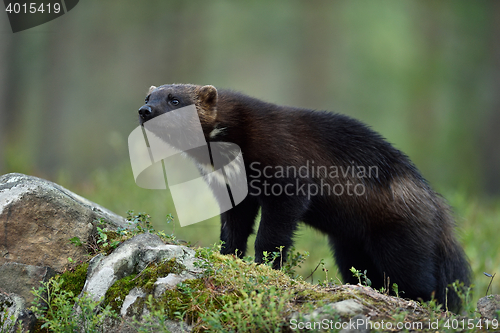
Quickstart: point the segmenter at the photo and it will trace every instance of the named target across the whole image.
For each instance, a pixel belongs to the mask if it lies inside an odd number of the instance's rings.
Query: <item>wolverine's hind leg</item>
[[[416,300],[421,299],[424,301],[429,301],[436,292],[438,288],[437,272],[435,270],[437,257],[435,252],[436,236],[428,233],[421,229],[411,228],[402,224],[394,224],[389,227],[379,230],[373,231],[370,238],[367,242],[367,251],[375,264],[380,274],[389,278],[391,284],[396,283],[400,292],[402,297]]]
[[[384,277],[381,273],[378,268],[373,262],[371,256],[365,251],[363,243],[350,238],[329,236],[329,241],[335,257],[337,266],[342,277],[344,283],[355,284],[359,283],[359,279],[352,274],[351,269],[353,266],[355,269],[364,273],[366,270],[366,276],[371,280],[371,286],[378,289],[379,288],[384,287]],[[362,281],[363,284],[366,281]]]

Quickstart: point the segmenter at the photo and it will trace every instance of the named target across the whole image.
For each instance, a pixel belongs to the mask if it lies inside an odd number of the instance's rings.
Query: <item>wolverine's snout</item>
[[[152,110],[150,106],[149,105],[145,105],[141,107],[138,112],[139,112],[139,114],[142,118],[146,118],[152,115]]]

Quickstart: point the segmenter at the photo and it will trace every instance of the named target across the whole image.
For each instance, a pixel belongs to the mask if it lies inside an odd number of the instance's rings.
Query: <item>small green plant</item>
[[[280,247],[278,251],[273,252],[263,251],[263,263],[268,266],[273,267],[274,262],[279,258],[281,258],[280,256],[280,252],[281,252],[283,247]]]
[[[139,213],[136,215],[134,215],[134,211],[131,210],[127,211],[127,220],[131,222],[136,230],[137,233],[141,233],[150,232],[154,234],[155,230],[150,220],[151,218],[152,217],[148,214],[144,213]],[[167,217],[168,222],[167,223],[174,219],[173,218],[171,214],[168,214]]]
[[[106,224],[105,220],[102,218],[98,220],[98,224],[96,227],[98,237],[97,242],[98,245],[99,243],[102,247],[114,249],[115,248],[119,245],[120,241],[117,239],[113,240],[109,240],[108,238],[108,234],[109,232],[105,226]]]
[[[399,293],[399,289],[397,284],[395,283],[392,284],[392,289],[394,293],[396,296],[397,297],[399,298],[400,297]]]
[[[429,301],[422,303],[423,304],[425,308],[429,309],[431,313],[437,313],[441,312],[443,305],[437,302],[437,301],[433,296],[432,299]]]
[[[350,270],[354,277],[356,277],[358,280],[360,285],[361,284],[367,286],[371,286],[371,281],[367,276],[367,271],[366,269],[363,273],[359,270],[357,270],[353,267],[352,266]],[[363,283],[362,281],[363,279]]]
[[[70,242],[76,246],[82,246],[83,244],[79,237],[75,237],[77,236],[74,237],[68,240],[70,241]]]
[[[302,253],[297,251],[298,252],[295,252],[295,248],[292,247],[289,252],[287,256],[287,260],[282,264],[281,270],[286,274],[292,278],[298,278],[299,274],[294,270],[297,268],[301,268],[301,264],[305,262],[305,260],[309,257],[309,253],[306,251]]]
[[[461,300],[464,307],[464,311],[469,314],[473,314],[475,310],[475,304],[472,302],[473,292],[474,285],[469,286],[465,286],[463,282],[459,282],[458,280],[451,284],[452,289],[456,292],[458,296]]]
[[[99,301],[93,301],[87,294],[80,297],[76,297],[73,292],[64,290],[62,287],[64,280],[51,279],[47,282],[43,282],[40,288],[31,290],[35,297],[32,308],[31,309],[42,323],[41,329],[45,328],[55,332],[78,332],[82,330],[86,332],[103,332],[103,322],[106,317],[116,318],[117,316],[109,306],[102,308]]]
[[[127,219],[133,227],[132,229],[120,229],[117,231],[119,235],[125,235],[129,238],[142,233],[152,233],[158,236],[165,242],[172,244],[179,244],[174,234],[167,234],[163,231],[156,231],[153,226],[151,222],[151,217],[149,214],[143,213],[134,214],[134,210],[128,210],[127,213]],[[173,223],[174,219],[173,214],[166,214],[166,224]]]
[[[205,247],[197,249],[196,253],[196,257],[200,259],[194,263],[194,266],[203,269],[202,275],[205,277],[216,276],[218,272],[215,270],[214,266],[210,262],[213,257],[215,253],[220,252],[223,243],[224,242],[220,241],[216,243],[211,247]]]
[[[295,252],[295,248],[291,248],[287,255],[286,260],[283,260],[283,252],[284,246],[280,246],[277,251],[271,253],[267,251],[263,251],[263,263],[271,267],[275,265],[276,260],[280,260],[281,271],[293,278],[296,278],[298,275],[295,271],[296,268],[300,268],[302,264],[310,254],[307,252],[302,253],[298,252]]]

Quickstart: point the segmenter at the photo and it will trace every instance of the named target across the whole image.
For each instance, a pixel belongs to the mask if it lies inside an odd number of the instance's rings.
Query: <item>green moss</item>
[[[171,273],[177,274],[183,271],[185,267],[177,262],[175,258],[173,258],[158,264],[153,264],[147,267],[141,272],[137,274],[130,275],[115,282],[108,290],[105,296],[104,305],[110,305],[114,311],[119,311],[126,297],[133,288],[137,287],[149,294],[153,292],[154,288],[154,284],[158,278],[164,277]]]
[[[142,287],[146,292],[151,293],[154,288],[154,284],[158,278],[164,277],[171,273],[178,274],[182,272],[185,268],[182,264],[178,263],[175,258],[173,258],[158,265],[155,264],[145,269],[140,275],[138,279],[138,285]]]
[[[338,302],[347,299],[345,295],[341,293],[335,293],[322,291],[318,291],[313,289],[304,289],[296,291],[295,300],[298,303],[314,303],[320,305],[326,304],[334,302]]]
[[[86,278],[88,267],[88,263],[85,263],[78,266],[71,271],[67,271],[55,278],[59,280],[61,279],[65,281],[61,285],[61,290],[71,291],[75,296],[80,294],[84,286]]]
[[[136,285],[134,279],[137,276],[134,274],[125,277],[115,282],[107,291],[105,295],[104,304],[105,306],[110,305],[113,311],[119,312],[124,301],[126,296]]]

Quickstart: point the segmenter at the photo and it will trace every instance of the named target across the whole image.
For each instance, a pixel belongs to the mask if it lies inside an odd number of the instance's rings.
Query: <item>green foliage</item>
[[[367,276],[367,271],[366,269],[363,273],[359,270],[357,270],[353,267],[352,266],[350,270],[354,277],[356,277],[358,280],[360,285],[361,284],[367,286],[371,286],[371,281]],[[363,279],[363,283],[362,281]]]
[[[209,248],[209,247],[198,248],[196,251],[196,257],[200,259],[200,260],[194,263],[195,266],[203,269],[203,273],[202,273],[204,277],[215,276],[217,272],[215,271],[214,266],[211,262],[215,254],[221,251],[222,241],[219,241]]]
[[[74,245],[77,246],[82,246],[83,244],[79,237],[76,237],[76,236],[72,238],[71,237],[69,241]]]
[[[295,247],[291,247],[287,255],[287,260],[282,264],[281,270],[286,274],[292,278],[296,279],[300,277],[299,273],[297,273],[297,269],[302,268],[302,265],[306,260],[309,256],[309,252],[307,251],[302,252],[296,251]]]
[[[134,214],[134,210],[128,210],[127,213],[127,220],[131,223],[132,227],[131,229],[118,229],[118,234],[123,235],[129,238],[142,233],[151,233],[156,235],[160,237],[164,242],[169,243],[177,244],[178,243],[175,236],[172,234],[166,234],[164,231],[156,231],[151,221],[151,217],[149,214],[143,213]],[[167,214],[165,222],[166,224],[173,223],[174,219],[173,214]]]
[[[397,296],[395,297],[400,297],[398,285],[395,283],[392,284],[392,289],[394,293]]]
[[[104,300],[104,304],[110,306],[112,310],[116,311],[120,311],[126,296],[136,285],[136,283],[134,280],[137,274],[132,274],[121,279],[115,282],[106,292]]]
[[[200,260],[199,266],[207,269],[204,273],[202,278],[187,280],[177,285],[174,289],[168,290],[157,300],[149,296],[145,303],[150,313],[140,320],[136,319],[133,326],[140,332],[167,332],[167,319],[190,323],[196,332],[204,331],[215,332],[281,332],[286,325],[286,318],[293,306],[296,293],[300,293],[303,287],[301,283],[292,281],[282,272],[274,270],[267,266],[249,263],[231,256],[223,256],[219,254],[220,244],[216,244],[211,248],[201,248],[197,250],[197,256]],[[115,289],[132,289],[131,278],[125,281]],[[291,290],[282,291],[286,288]]]
[[[73,292],[63,289],[64,279],[52,279],[47,282],[43,282],[41,287],[32,291],[35,297],[34,305],[30,308],[43,323],[41,329],[45,328],[55,332],[78,332],[82,330],[85,332],[104,332],[103,324],[106,317],[113,318],[117,317],[109,306],[101,307],[99,301],[93,301],[87,294],[77,298]]]
[[[105,220],[102,218],[97,221],[97,225],[96,228],[98,237],[97,242],[98,246],[100,244],[102,248],[107,250],[111,250],[115,248],[119,245],[120,241],[118,239],[108,240],[108,235],[111,232],[107,230],[105,226],[106,224]]]
[[[271,267],[273,267],[273,265],[276,260],[280,260],[280,266],[282,266],[283,262],[281,254],[282,254],[283,246],[281,246],[278,251],[273,252],[263,251],[263,263],[268,266]]]
[[[263,263],[273,268],[273,264],[276,260],[280,260],[281,271],[283,272],[292,278],[299,278],[300,275],[296,272],[296,268],[301,268],[302,262],[303,264],[310,254],[307,251],[301,252],[296,251],[295,247],[291,247],[287,254],[287,258],[284,262],[282,258],[283,252],[283,245],[277,251],[270,253],[267,251],[263,251]],[[248,257],[247,260],[253,261],[253,257]]]
[[[136,215],[134,215],[134,211],[130,210],[128,211],[127,212],[127,220],[134,224],[137,233],[151,232],[155,231],[151,223],[149,215],[145,213],[140,213]]]
[[[84,327],[89,332],[98,332],[102,327],[104,316],[115,318],[122,305],[126,295],[135,287],[139,288],[147,294],[147,298],[138,298],[127,311],[129,315],[142,316],[144,306],[149,310],[141,319],[135,318],[132,324],[138,332],[168,332],[169,320],[175,320],[182,325],[189,323],[195,332],[283,332],[289,329],[289,316],[296,312],[306,314],[323,305],[353,297],[353,290],[329,292],[317,288],[298,279],[291,279],[288,274],[295,269],[295,265],[301,264],[306,255],[292,251],[282,270],[275,270],[267,265],[256,265],[250,257],[250,262],[239,259],[232,255],[226,256],[220,255],[220,242],[209,248],[200,248],[196,250],[196,255],[199,260],[195,265],[206,270],[200,277],[182,282],[172,289],[167,289],[161,297],[153,299],[152,294],[156,280],[171,273],[179,273],[186,270],[173,259],[159,263],[152,263],[141,272],[126,277],[118,281],[109,289],[101,306],[97,302],[93,302],[86,296],[79,298],[73,296],[81,292],[88,264],[78,266],[72,271],[68,271],[45,284],[35,293],[39,307],[37,314],[43,321],[42,327],[55,332],[71,332],[77,327]],[[425,320],[436,320],[442,328],[461,318],[449,313],[443,313],[441,306],[432,301],[425,304]],[[156,232],[147,226],[147,214],[136,217],[143,226],[141,230],[135,229],[121,232],[124,238],[140,232]],[[450,286],[457,291],[465,303],[472,304],[470,290],[459,284]],[[399,322],[408,322],[408,310],[392,310],[390,321]],[[351,271],[361,284],[368,286],[370,282],[366,273],[352,267]],[[265,255],[268,264],[281,257],[281,251]],[[466,308],[469,316],[474,319],[474,309],[472,305]],[[326,315],[339,321],[338,314],[333,312]],[[399,296],[398,287],[394,284],[391,289]],[[370,305],[376,310],[380,305],[376,302]],[[330,285],[325,284],[326,290],[331,290]]]
[[[288,327],[288,323],[286,319],[290,309],[288,303],[292,297],[289,291],[278,290],[273,286],[267,289],[251,292],[235,302],[225,304],[222,309],[212,312],[208,312],[202,315],[203,323],[209,327],[208,332],[247,332],[251,333],[258,332],[281,332]]]
[[[76,246],[80,246],[85,245],[90,255],[94,255],[99,253],[108,254],[118,247],[122,242],[135,236],[136,235],[147,232],[158,235],[164,242],[176,244],[178,243],[174,235],[168,235],[164,232],[155,230],[150,220],[151,216],[143,212],[136,215],[130,209],[127,213],[127,220],[131,223],[131,228],[117,228],[116,231],[110,230],[106,227],[107,223],[103,218],[93,221],[96,227],[95,234],[91,235],[90,241],[84,243],[77,237],[72,237],[69,241]],[[166,218],[166,222],[169,223],[173,221],[173,216],[169,213]],[[72,259],[68,258],[69,262],[73,263]]]
[[[474,285],[469,286],[465,286],[463,282],[459,282],[458,280],[454,282],[453,282],[451,286],[451,287],[457,294],[461,300],[461,301],[463,305],[463,311],[469,315],[473,315],[475,311],[476,307],[475,304],[472,299],[473,295],[473,293]],[[448,286],[447,290],[450,288]]]
[[[302,283],[291,280],[282,271],[274,270],[267,266],[246,262],[233,256],[224,256],[219,254],[220,242],[209,248],[199,248],[195,254],[200,259],[196,266],[206,269],[200,278],[187,280],[168,290],[158,299],[148,299],[146,303],[156,321],[146,320],[146,327],[155,331],[165,331],[165,318],[185,321],[193,325],[195,331],[231,331],[234,325],[238,325],[238,331],[254,331],[257,325],[273,327],[281,327],[285,316],[285,308],[290,309],[294,298],[291,294],[295,291],[302,290]],[[256,316],[260,316],[255,325],[244,321]],[[123,284],[115,289],[129,289],[134,286]],[[269,305],[257,313],[262,304]],[[281,292],[286,288],[292,288],[290,292]],[[249,305],[253,312],[249,317]]]

